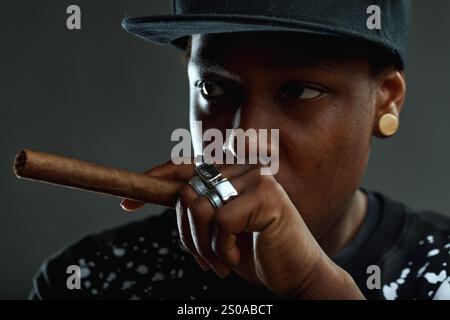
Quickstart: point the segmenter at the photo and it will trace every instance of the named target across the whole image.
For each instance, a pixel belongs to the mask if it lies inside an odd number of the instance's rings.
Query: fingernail
[[[134,211],[143,207],[144,203],[138,201],[127,199],[123,199],[120,204],[121,208],[124,210],[129,212]]]
[[[123,199],[120,203],[120,205],[123,210],[128,211],[125,205],[125,200]]]
[[[127,206],[127,202],[126,199],[123,199],[120,204],[120,205],[123,210],[128,212],[131,211]]]

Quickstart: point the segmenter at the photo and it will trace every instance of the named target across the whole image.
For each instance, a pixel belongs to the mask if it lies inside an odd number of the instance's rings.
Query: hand
[[[229,179],[239,193],[237,197],[228,202],[216,212],[206,197],[199,197],[192,187],[187,184],[179,190],[178,199],[176,207],[178,226],[182,243],[195,258],[200,266],[205,270],[212,268],[219,277],[224,278],[233,270],[244,279],[263,286],[278,294],[298,298],[362,298],[361,294],[349,275],[332,262],[323,251],[307,227],[298,211],[282,187],[273,176],[264,176],[260,174],[260,166],[252,165],[230,165],[219,168],[223,176]],[[188,182],[194,174],[193,165],[175,165],[169,162],[146,172],[151,175]],[[127,210],[134,210],[142,206],[140,202],[124,200],[121,205]]]

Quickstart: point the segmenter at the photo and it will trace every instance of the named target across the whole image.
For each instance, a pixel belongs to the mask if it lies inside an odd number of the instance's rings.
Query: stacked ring
[[[196,192],[199,196],[203,196],[207,193],[208,189],[204,183],[203,182],[201,178],[197,176],[193,176],[189,181],[188,183]]]
[[[238,195],[237,191],[228,179],[225,178],[220,181],[214,185],[215,190],[216,190],[220,197],[222,201],[226,202],[230,200]]]
[[[203,163],[195,166],[196,175],[188,182],[192,186],[199,196],[205,196],[209,201],[215,210],[217,210],[224,205],[224,203],[239,195],[237,191],[228,179],[224,178],[220,172],[212,165],[207,163]]]
[[[210,189],[205,195],[207,199],[208,199],[212,206],[216,211],[222,207],[223,205],[223,203],[220,197],[217,192],[213,189]]]
[[[207,163],[203,163],[197,166],[196,165],[195,170],[198,176],[203,180],[205,184],[211,188],[215,186],[213,185],[218,182],[222,177],[221,173],[212,165]]]

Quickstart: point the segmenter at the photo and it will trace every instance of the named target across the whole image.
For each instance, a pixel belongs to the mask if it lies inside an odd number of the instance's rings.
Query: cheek
[[[328,224],[336,219],[339,214],[345,209],[352,196],[359,186],[367,164],[371,139],[371,116],[367,106],[367,101],[361,101],[353,104],[355,108],[334,106],[317,116],[310,116],[307,127],[293,124],[286,130],[280,130],[280,167],[278,179],[302,214],[302,216],[314,234],[321,234]]]

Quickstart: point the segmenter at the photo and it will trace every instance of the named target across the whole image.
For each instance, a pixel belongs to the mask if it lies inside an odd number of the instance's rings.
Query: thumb
[[[189,181],[194,174],[194,158],[190,159],[183,159],[183,162],[180,164],[176,164],[171,160],[150,169],[143,173],[150,176],[158,177],[185,182]],[[140,201],[129,199],[123,199],[120,204],[123,210],[128,211],[134,211],[142,207],[146,204]]]

